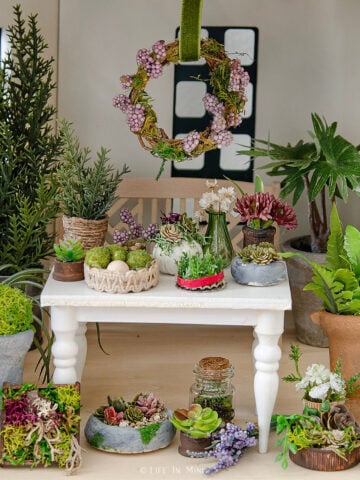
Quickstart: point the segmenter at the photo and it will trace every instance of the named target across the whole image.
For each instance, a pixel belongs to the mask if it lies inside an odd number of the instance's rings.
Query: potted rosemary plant
[[[69,122],[61,121],[61,134],[64,147],[56,177],[59,186],[57,196],[63,215],[64,237],[76,239],[81,238],[83,246],[86,250],[90,248],[104,244],[108,223],[107,212],[117,198],[116,192],[124,174],[129,173],[128,167],[124,165],[122,171],[118,171],[110,164],[109,151],[102,146],[97,153],[97,159],[90,166],[91,152],[87,147],[81,147],[74,130]]]

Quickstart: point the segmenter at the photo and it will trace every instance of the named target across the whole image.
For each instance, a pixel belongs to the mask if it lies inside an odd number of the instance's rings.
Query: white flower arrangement
[[[302,354],[298,345],[290,345],[291,352],[288,357],[294,361],[295,373],[282,378],[285,382],[297,382],[295,386],[297,391],[304,390],[303,399],[324,404],[324,402],[343,402],[347,397],[360,389],[358,382],[360,376],[360,372],[356,373],[348,379],[344,379],[341,372],[341,360],[339,358],[333,371],[321,364],[312,364],[307,367],[304,377],[300,372],[299,361]]]
[[[235,202],[236,198],[234,187],[222,187],[217,189],[217,180],[215,179],[213,180],[207,180],[206,185],[209,191],[203,193],[199,201],[200,211],[195,212],[194,217],[199,219],[201,221],[206,218],[205,212],[222,213],[228,213],[232,208],[233,203]]]

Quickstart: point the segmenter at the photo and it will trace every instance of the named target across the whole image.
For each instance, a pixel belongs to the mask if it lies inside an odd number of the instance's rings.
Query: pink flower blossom
[[[237,199],[233,211],[240,214],[242,222],[246,222],[251,228],[267,228],[275,222],[280,226],[290,230],[295,229],[297,226],[296,214],[292,207],[284,201],[277,199],[274,195],[267,192],[258,192],[251,195],[247,194]]]

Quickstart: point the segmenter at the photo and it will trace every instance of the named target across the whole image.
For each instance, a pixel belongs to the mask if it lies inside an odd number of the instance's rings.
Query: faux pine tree
[[[20,5],[14,5],[14,23],[8,27],[9,43],[10,48],[0,67],[0,200],[1,204],[0,219],[0,264],[12,264],[16,265],[6,273],[26,268],[35,264],[52,253],[54,235],[48,228],[59,212],[59,206],[55,194],[57,187],[54,175],[57,169],[57,158],[62,149],[61,137],[55,133],[53,124],[57,110],[50,101],[55,88],[53,67],[54,59],[46,57],[47,45],[39,30],[37,15],[30,14],[24,21]]]

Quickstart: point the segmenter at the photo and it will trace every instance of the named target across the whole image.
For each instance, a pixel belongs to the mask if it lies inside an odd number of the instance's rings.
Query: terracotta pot
[[[54,265],[53,278],[58,281],[70,282],[75,281],[79,281],[84,279],[84,260],[73,262],[62,262],[55,258]]]
[[[178,451],[181,455],[189,457],[190,455],[186,452],[205,452],[207,448],[211,445],[211,437],[196,438],[189,435],[184,432],[180,432]]]
[[[304,286],[312,281],[313,272],[311,267],[302,259],[298,257],[294,257],[286,259],[288,274],[292,297],[292,317],[294,321],[296,338],[301,342],[308,345],[319,347],[328,347],[328,338],[320,326],[312,322],[310,316],[313,311],[320,310],[323,306],[322,301],[312,292],[303,290]],[[281,252],[304,253],[310,260],[320,264],[325,263],[325,254],[313,253],[301,249],[307,244],[302,237],[297,237],[284,242],[281,246]]]
[[[351,468],[358,464],[360,460],[360,446],[346,455],[346,459],[342,458],[333,451],[332,450],[316,448],[306,448],[299,451],[294,454],[290,451],[289,454],[290,459],[296,464],[305,468],[320,471],[339,471]]]
[[[356,373],[360,371],[360,352],[359,348],[360,328],[360,316],[342,315],[338,315],[327,312],[324,309],[311,314],[311,318],[313,322],[321,327],[327,335],[329,340],[330,370],[334,369],[339,358],[341,359],[342,365],[342,373],[345,379],[347,379]],[[359,423],[360,417],[360,398],[352,397],[345,402],[346,407],[351,411]]]

